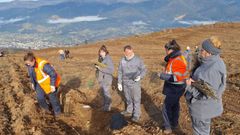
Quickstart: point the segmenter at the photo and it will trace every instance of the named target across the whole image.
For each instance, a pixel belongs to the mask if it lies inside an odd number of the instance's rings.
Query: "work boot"
[[[105,107],[104,106],[103,111],[108,112],[112,111],[111,110],[111,106],[107,106],[109,107]]]
[[[132,115],[133,114],[126,111],[124,111],[120,113],[126,117],[131,117]]]
[[[181,129],[179,125],[175,126],[172,127],[173,130],[177,130]]]
[[[139,122],[139,118],[135,117],[132,117],[131,120],[132,122],[137,123]]]
[[[60,119],[65,116],[64,115],[63,113],[59,113],[54,115],[55,119]]]
[[[186,134],[182,131],[180,126],[179,125],[172,128],[173,132],[179,134],[177,135],[182,135]]]
[[[163,133],[167,135],[172,133],[172,130],[170,129],[165,129]]]
[[[50,110],[41,108],[40,111],[45,115],[52,115],[53,114]]]

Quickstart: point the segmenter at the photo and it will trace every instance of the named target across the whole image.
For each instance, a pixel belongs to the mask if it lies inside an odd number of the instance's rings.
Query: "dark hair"
[[[101,59],[100,52],[103,51],[106,53],[107,56],[109,53],[109,51],[108,51],[106,46],[104,45],[102,45],[99,50],[98,52],[99,58],[99,60],[97,61],[102,62],[102,57]]]
[[[24,57],[24,59],[23,57],[24,61],[31,61],[31,63],[34,59],[35,61],[35,57],[33,53],[32,52],[28,52]]]
[[[181,50],[181,48],[178,43],[177,43],[175,39],[174,39],[170,41],[165,45],[165,48],[168,50],[172,50],[177,51]]]
[[[125,52],[128,48],[128,50],[132,50],[132,47],[130,45],[126,45],[125,47],[124,45],[124,50]]]
[[[100,56],[100,52],[103,51],[107,54],[109,54],[109,51],[108,51],[106,46],[104,45],[103,44],[100,48],[98,53],[99,53]]]

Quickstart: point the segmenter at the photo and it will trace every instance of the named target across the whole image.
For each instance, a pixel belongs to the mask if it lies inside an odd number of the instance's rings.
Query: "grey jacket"
[[[207,97],[201,93],[196,89],[194,87],[188,86],[187,85],[186,91],[187,89],[186,95],[186,99],[188,103],[190,111],[191,116],[201,119],[207,119],[216,117],[222,114],[223,110],[222,99],[222,95],[225,89],[226,85],[226,78],[227,74],[226,67],[223,61],[220,57],[219,55],[214,55],[207,58],[202,59],[202,63],[201,64],[196,70],[193,75],[193,80],[197,81],[202,80],[208,83],[216,93],[218,100],[213,99]]]
[[[107,84],[105,83],[111,84],[112,82],[113,75],[114,71],[114,65],[110,56],[108,55],[106,55],[102,62],[104,64],[108,66],[105,68],[100,68],[99,70],[98,77],[98,81],[101,83]]]
[[[137,83],[135,82],[134,81],[138,75],[139,77],[140,75],[141,79],[145,76],[146,72],[147,71],[145,66],[143,62],[140,57],[136,56],[135,55],[132,59],[128,60],[124,57],[122,58],[119,64],[118,73],[118,83],[122,84],[125,83],[127,84],[132,83]]]

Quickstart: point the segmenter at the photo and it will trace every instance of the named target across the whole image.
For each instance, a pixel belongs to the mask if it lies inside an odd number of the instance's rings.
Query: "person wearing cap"
[[[181,96],[184,94],[186,85],[184,81],[188,78],[187,63],[184,56],[182,55],[180,46],[179,45],[175,40],[170,40],[165,46],[166,56],[164,60],[167,62],[166,66],[162,73],[158,74],[160,78],[160,79],[164,80],[163,93],[165,96],[164,102],[162,110],[163,117],[165,130],[164,131],[165,134],[169,134],[172,133],[172,130],[179,128],[178,123],[180,107],[179,101]]]
[[[208,39],[207,39],[202,42],[202,48],[200,53],[201,57],[201,62],[200,66],[196,68],[196,70],[192,73],[191,78],[186,81],[187,86],[185,95],[189,108],[190,116],[191,114],[192,126],[194,135],[209,135],[210,133],[211,119],[215,117],[220,116],[223,112],[222,96],[224,91],[226,87],[226,78],[227,74],[226,67],[224,62],[221,58],[220,56],[221,50],[221,43],[217,37],[212,37]],[[214,90],[216,95],[218,99],[214,99],[210,97],[208,97],[192,86],[191,87],[192,82],[198,81],[202,80],[206,83]]]
[[[129,45],[128,45],[124,47],[124,53],[125,57],[122,58],[119,64],[118,71],[118,87],[119,91],[123,91],[126,101],[126,110],[120,113],[125,116],[132,116],[131,120],[134,122],[138,122],[140,118],[141,112],[141,105],[140,107],[141,101],[141,81],[145,75],[146,73],[146,68],[144,64],[142,59],[134,54],[133,48]]]

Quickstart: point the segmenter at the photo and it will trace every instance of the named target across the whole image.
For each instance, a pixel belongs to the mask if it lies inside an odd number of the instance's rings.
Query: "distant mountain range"
[[[106,39],[125,36],[129,35],[147,33],[161,30],[161,29],[173,27],[182,27],[194,25],[208,24],[225,21],[223,22],[240,21],[240,0],[156,0],[50,0],[28,0],[19,0],[5,3],[0,3],[0,32],[4,34],[15,33],[13,34],[34,35],[40,38],[39,40],[43,40],[52,44],[77,44],[85,41],[86,40],[93,41]]]

